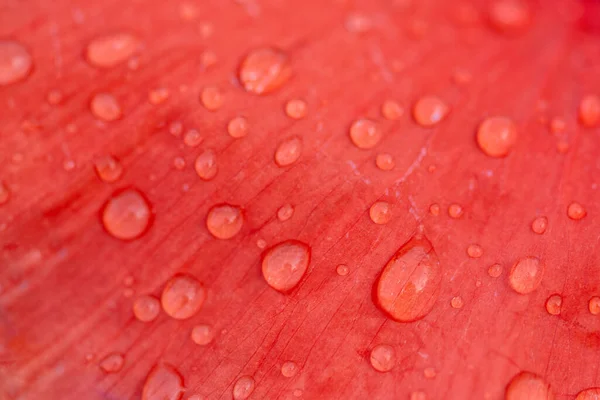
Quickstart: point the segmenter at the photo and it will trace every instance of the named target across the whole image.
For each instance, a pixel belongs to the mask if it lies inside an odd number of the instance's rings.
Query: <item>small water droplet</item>
[[[115,66],[129,59],[136,51],[140,44],[137,38],[130,34],[126,33],[115,33],[96,38],[87,45],[87,61],[93,66],[101,68],[106,68]]]
[[[282,375],[287,378],[290,378],[294,376],[298,373],[298,364],[293,361],[287,361],[282,364],[281,371]]]
[[[300,99],[292,99],[287,102],[285,108],[286,115],[291,118],[296,119],[300,119],[305,117],[307,113],[307,106],[306,102]]]
[[[128,189],[114,193],[104,206],[102,213],[102,222],[107,232],[116,238],[123,240],[131,240],[139,237],[149,228],[152,216],[149,203],[142,194],[142,193],[135,189]]]
[[[435,378],[437,374],[435,369],[432,367],[428,367],[424,369],[423,373],[425,378],[430,379],[431,379]]]
[[[547,228],[548,222],[547,218],[543,216],[535,218],[532,222],[531,227],[531,228],[534,233],[541,234],[539,235],[544,234]]]
[[[584,207],[580,204],[576,202],[572,202],[568,207],[567,213],[569,218],[573,220],[580,220],[585,217],[587,213]]]
[[[203,140],[203,138],[198,130],[194,129],[189,129],[184,135],[184,136],[183,140],[185,145],[189,147],[195,147],[201,144]]]
[[[203,346],[211,343],[214,338],[215,333],[213,329],[210,325],[202,324],[201,325],[197,325],[192,328],[191,334],[191,338],[193,342],[199,345]]]
[[[233,389],[233,400],[243,400],[248,398],[253,392],[255,387],[255,383],[254,379],[250,376],[241,376],[235,383]]]
[[[213,179],[216,175],[218,171],[216,156],[215,152],[211,150],[206,150],[198,156],[195,162],[195,170],[198,176],[202,179],[207,181]]]
[[[121,107],[117,100],[112,94],[106,93],[99,93],[94,95],[91,101],[90,106],[91,111],[94,116],[99,119],[105,121],[109,122],[114,121],[122,117],[122,112]]]
[[[531,372],[523,371],[513,377],[506,388],[505,396],[505,400],[550,400],[555,398],[550,388],[550,385],[539,376]]]
[[[151,90],[148,95],[148,101],[153,105],[158,105],[163,103],[169,98],[170,94],[170,93],[169,89],[165,88],[158,88]]]
[[[594,127],[600,124],[600,96],[594,95],[587,95],[582,98],[579,107],[579,120],[582,126],[590,128]]]
[[[410,400],[427,400],[427,396],[425,392],[419,391],[414,391],[416,392],[412,392],[410,396]]]
[[[446,103],[436,96],[426,96],[419,99],[415,104],[413,108],[413,118],[418,124],[424,127],[430,127],[434,126],[440,122],[446,117],[450,110]]]
[[[286,292],[292,289],[298,284],[305,274],[308,268],[310,260],[310,249],[308,245],[302,242],[294,240],[288,240],[275,245],[268,250],[263,257],[262,262],[262,270],[263,276],[266,281],[271,287],[280,292]]]
[[[434,216],[438,216],[440,212],[440,207],[438,204],[434,203],[435,204],[431,204],[429,208],[429,212]]]
[[[176,137],[179,137],[181,134],[183,130],[183,124],[179,121],[174,121],[169,124],[169,133]]]
[[[355,33],[364,33],[372,29],[372,23],[371,19],[367,16],[361,13],[355,13],[357,12],[349,14],[346,18],[345,23],[345,27],[348,32]]]
[[[441,269],[438,257],[430,241],[423,234],[418,233],[400,247],[384,268],[376,284],[376,296],[378,304],[390,317],[397,321],[404,322],[414,321],[423,317],[431,311],[438,297],[441,280]]]
[[[371,206],[369,210],[369,214],[370,218],[374,223],[382,225],[383,224],[387,224],[391,219],[392,215],[391,211],[391,207],[389,203],[381,201],[377,201]]]
[[[177,319],[186,319],[195,315],[203,305],[206,298],[206,289],[197,279],[190,275],[177,275],[170,279],[163,290],[161,298],[162,309],[171,317]]]
[[[3,86],[18,82],[26,78],[32,69],[33,65],[33,60],[31,55],[27,49],[22,45],[14,41],[4,40],[0,40],[0,86]]]
[[[487,155],[493,157],[504,157],[510,152],[516,141],[517,137],[517,130],[515,125],[511,119],[504,117],[491,117],[484,120],[479,126],[477,132],[477,143],[481,150]]]
[[[383,117],[389,120],[397,120],[401,118],[404,113],[404,109],[400,105],[400,104],[395,101],[391,100],[387,100],[382,104],[381,111]]]
[[[459,309],[463,307],[464,306],[464,302],[461,296],[456,296],[452,298],[450,303],[452,308]]]
[[[223,104],[225,100],[224,96],[221,92],[217,87],[206,87],[202,90],[201,97],[201,101],[203,105],[206,109],[210,111],[214,111],[220,108]]]
[[[448,209],[448,214],[451,218],[456,219],[460,218],[463,214],[463,208],[458,204],[451,204]]]
[[[130,288],[127,288],[123,290],[123,296],[127,298],[129,298],[133,296],[134,292],[134,290]]]
[[[289,166],[297,161],[301,155],[302,151],[302,141],[297,137],[292,137],[287,139],[280,143],[276,150],[274,158],[277,165],[281,167]]]
[[[10,190],[7,185],[3,182],[0,181],[0,205],[6,204],[10,198],[11,194]]]
[[[579,392],[575,400],[600,400],[600,388],[589,388]]]
[[[265,248],[267,244],[265,240],[263,239],[258,239],[256,243],[256,244],[259,249],[263,249]]]
[[[588,306],[589,312],[594,315],[596,315],[600,314],[600,297],[596,296],[593,296],[589,301]]]
[[[183,383],[183,379],[179,372],[172,366],[168,364],[157,364],[150,372],[144,384],[142,394],[142,400],[179,400],[181,397],[184,390]]]
[[[526,294],[533,292],[540,284],[544,274],[545,266],[537,257],[523,257],[513,264],[509,273],[509,284],[517,293]]]
[[[472,258],[479,258],[483,255],[483,251],[482,247],[476,244],[472,244],[468,246],[467,251],[468,256]]]
[[[550,132],[554,134],[555,135],[557,135],[565,131],[566,126],[566,122],[562,118],[558,117],[555,117],[551,119],[549,127],[550,128]]]
[[[351,140],[355,146],[361,149],[369,149],[375,147],[380,141],[382,137],[382,133],[380,128],[374,121],[367,119],[359,119],[352,123],[349,131]]]
[[[131,276],[126,276],[123,280],[123,282],[124,286],[129,287],[131,287],[132,286],[134,282],[134,278]]]
[[[152,321],[158,317],[160,310],[160,303],[157,298],[149,295],[144,295],[137,298],[136,299],[133,304],[133,312],[135,317],[140,321],[144,322],[148,322]]]
[[[248,127],[247,119],[241,116],[233,118],[229,121],[227,129],[230,136],[234,138],[239,138],[243,137],[247,135]]]
[[[99,365],[101,369],[105,372],[109,373],[113,373],[117,372],[121,370],[124,364],[124,358],[122,354],[116,353],[111,353],[105,357],[101,360]]]
[[[277,217],[279,221],[283,222],[288,220],[293,216],[294,210],[293,206],[290,204],[286,204],[284,205],[278,209],[277,213]]]
[[[336,271],[339,276],[346,276],[349,272],[349,268],[348,266],[344,264],[341,264],[336,267]]]
[[[215,237],[219,239],[230,239],[239,233],[243,225],[244,220],[242,212],[239,207],[227,204],[219,204],[212,207],[207,214],[206,225],[210,233]]]
[[[201,55],[200,60],[200,64],[202,69],[205,70],[215,65],[218,61],[217,56],[214,52],[210,51],[204,51]]]
[[[546,299],[545,307],[548,313],[552,315],[559,315],[561,311],[562,301],[562,297],[558,294],[554,294],[550,296],[549,296],[547,300]]]
[[[186,164],[185,159],[182,157],[175,157],[173,161],[173,167],[178,170],[182,170],[185,168]]]
[[[376,165],[380,170],[384,171],[388,171],[392,170],[395,166],[395,162],[393,157],[391,154],[387,153],[381,153],[376,156]]]
[[[303,393],[303,390],[299,389],[295,389],[293,392],[293,396],[298,397],[302,397]]]
[[[491,277],[495,278],[499,277],[502,273],[502,267],[501,265],[496,263],[496,264],[491,265],[488,269],[488,273],[490,276]]]
[[[123,167],[117,159],[111,155],[105,155],[99,157],[95,159],[94,163],[94,167],[97,174],[100,179],[105,182],[110,183],[117,181],[121,177],[123,173]]]
[[[529,8],[524,0],[497,0],[491,3],[489,11],[489,19],[492,26],[499,31],[503,33],[514,33],[520,31],[528,25],[529,25],[531,16]]]
[[[246,91],[259,95],[267,94],[279,88],[288,81],[292,74],[292,70],[286,54],[279,50],[271,48],[260,48],[254,50],[247,55],[242,62],[239,69],[239,79]]]
[[[46,98],[48,103],[51,105],[56,105],[62,102],[63,98],[63,95],[61,91],[57,89],[54,89],[49,91]]]
[[[380,372],[388,372],[395,366],[396,362],[396,356],[394,348],[392,346],[384,344],[379,344],[372,349],[370,355],[370,363],[374,369]]]

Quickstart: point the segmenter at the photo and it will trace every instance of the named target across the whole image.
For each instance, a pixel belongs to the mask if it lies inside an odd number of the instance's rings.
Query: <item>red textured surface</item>
[[[600,59],[596,1],[532,1],[532,24],[520,34],[505,36],[487,26],[485,1],[281,1],[240,2],[215,0],[196,2],[197,17],[190,22],[180,18],[180,3],[152,1],[28,2],[4,0],[0,6],[0,38],[16,39],[31,51],[35,67],[27,80],[0,88],[0,178],[11,190],[10,202],[0,207],[0,399],[135,399],[141,396],[144,379],[156,362],[168,362],[182,374],[188,395],[198,393],[209,399],[230,399],[235,378],[250,374],[257,381],[252,399],[292,399],[294,389],[302,389],[304,399],[407,399],[412,391],[423,390],[430,399],[500,399],[512,376],[525,369],[544,377],[559,399],[570,399],[587,387],[600,386],[600,318],[588,312],[588,298],[600,294],[599,212],[600,130],[579,128],[576,109],[583,94],[600,93]],[[372,303],[372,285],[386,262],[421,224],[436,250],[443,272],[440,296],[432,311],[422,320],[405,324],[391,321]],[[133,297],[125,297],[123,279],[132,275],[135,294],[160,294],[167,280],[176,273],[192,273],[207,287],[208,297],[201,311],[190,320],[179,321],[162,314],[152,323],[137,322],[132,313]],[[98,213],[112,192],[129,185],[141,189],[155,208],[154,224],[141,239],[123,243],[105,233]],[[286,239],[302,240],[312,247],[311,265],[305,279],[289,295],[272,291],[261,276],[259,238],[269,246]],[[282,48],[290,57],[294,76],[276,92],[260,97],[245,92],[235,78],[238,64],[251,49],[264,45]],[[86,44],[100,34],[130,30],[144,42],[137,71],[124,65],[102,70],[89,67],[84,58]],[[520,133],[510,156],[494,160],[478,150],[474,136],[479,121],[494,114],[512,117]],[[228,241],[213,239],[204,225],[209,207],[224,202],[243,206],[246,220],[240,234]],[[517,295],[507,284],[507,270],[522,256],[537,256],[547,265],[540,288],[528,295]],[[434,129],[421,128],[410,118],[410,106],[422,95],[439,95],[452,110]],[[374,150],[358,150],[348,138],[348,126],[360,116],[377,120],[385,133]],[[93,93],[109,91],[122,103],[123,119],[100,125],[88,109]],[[124,164],[124,176],[114,184],[102,183],[93,171],[93,157],[113,153]],[[272,158],[279,141],[295,135],[303,139],[303,153],[296,165],[278,168]],[[370,348],[381,343],[395,347],[398,363],[388,374],[375,371],[369,363]],[[217,152],[219,172],[215,179],[204,183],[192,169],[195,157],[206,147]],[[162,125],[176,120],[206,136],[200,148],[187,148]],[[199,93],[204,86],[218,86],[226,97],[219,111],[206,111],[199,102]],[[393,219],[385,226],[369,220],[368,208],[378,198],[392,203]],[[218,331],[212,344],[200,348],[188,336],[196,323],[209,323]],[[308,117],[297,121],[284,115],[285,101],[300,97],[308,103]],[[382,102],[395,98],[407,111],[399,121],[386,121],[379,115]],[[114,351],[125,354],[125,366],[117,373],[105,374],[97,362]],[[248,117],[248,136],[236,140],[227,135],[227,122],[238,114]],[[373,19],[372,29],[364,33],[348,32],[346,18],[357,13]],[[397,165],[391,172],[377,170],[374,155],[383,151],[393,154]],[[160,106],[148,104],[148,90],[168,86],[172,96]],[[567,129],[557,138],[539,118],[563,117]],[[544,303],[553,292],[564,296],[559,316],[547,314]],[[588,216],[577,222],[565,213],[572,200],[584,205]],[[548,216],[548,229],[544,235],[533,234],[529,224],[538,215]],[[288,201],[296,207],[292,219],[278,222],[276,210]],[[292,379],[281,376],[282,362],[297,361],[301,371]],[[213,51],[219,60],[205,71],[199,64],[203,50]],[[49,106],[45,96],[55,88],[65,94],[61,105]],[[452,78],[457,68],[471,72],[472,81],[456,85]],[[459,203],[465,211],[460,220],[447,217],[448,204]],[[483,257],[471,260],[465,251],[472,242],[483,246]],[[461,24],[465,4],[472,4],[478,18]],[[503,274],[494,280],[486,271],[493,262],[503,265]],[[340,262],[349,265],[350,274],[339,277],[334,270]],[[450,299],[461,295],[465,307],[453,310]],[[184,171],[173,168],[174,157],[186,158]],[[431,203],[441,204],[439,217],[427,213]],[[209,38],[200,33],[203,22],[214,28]],[[560,139],[570,143],[566,154],[556,150]],[[425,379],[424,368],[435,368],[435,378]],[[63,169],[66,160],[76,161],[75,170]]]

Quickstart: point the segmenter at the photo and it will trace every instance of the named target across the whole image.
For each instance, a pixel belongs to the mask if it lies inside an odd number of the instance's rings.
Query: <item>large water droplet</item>
[[[551,400],[555,398],[550,388],[550,385],[539,376],[531,372],[523,371],[514,376],[506,388],[505,396],[505,400]]]
[[[117,372],[121,370],[124,364],[124,358],[122,354],[116,353],[111,353],[103,358],[100,362],[99,367],[105,372],[109,373],[113,373]]]
[[[287,361],[283,363],[281,368],[281,372],[283,376],[289,378],[295,376],[298,372],[298,364],[293,361]]]
[[[242,117],[235,117],[229,121],[227,128],[229,135],[234,138],[239,138],[243,137],[247,135],[248,128],[248,124],[246,118]]]
[[[239,69],[239,79],[246,91],[259,95],[267,94],[281,87],[291,77],[292,71],[286,54],[279,50],[271,48],[259,48],[249,53],[242,62]]]
[[[387,224],[391,219],[392,215],[391,211],[391,207],[389,203],[381,201],[377,201],[371,206],[369,210],[369,214],[370,218],[374,223],[382,225],[383,224]]]
[[[434,96],[426,96],[418,100],[413,107],[413,118],[418,124],[424,127],[431,127],[436,125],[446,117],[450,110],[446,103],[439,98]]]
[[[517,32],[529,25],[531,16],[529,8],[524,0],[496,0],[491,3],[489,11],[489,19],[492,26],[499,31],[503,33],[512,33]]]
[[[215,152],[212,150],[206,150],[198,156],[195,162],[195,170],[198,176],[202,179],[207,181],[213,179],[216,175],[218,171],[216,156]]]
[[[567,213],[569,218],[573,220],[580,220],[584,218],[587,214],[587,213],[584,207],[580,204],[576,202],[572,202],[568,207]]]
[[[517,293],[526,294],[533,292],[540,284],[544,274],[545,266],[537,257],[523,257],[513,264],[509,273],[509,284]]]
[[[144,322],[148,322],[152,321],[157,318],[160,311],[160,303],[157,298],[149,295],[139,296],[134,302],[133,305],[133,312],[136,318],[140,321]]]
[[[549,296],[547,300],[546,299],[545,307],[548,313],[552,315],[559,315],[561,311],[562,303],[562,297],[558,294],[554,294],[550,296]]]
[[[117,33],[113,34],[107,35],[95,39],[90,42],[87,47],[87,59],[92,66],[104,68],[112,67],[125,61],[133,55],[139,46],[139,42],[137,38],[130,34],[126,33]]]
[[[286,292],[294,288],[299,282],[307,271],[310,260],[310,250],[309,246],[302,242],[294,240],[287,240],[272,247],[264,254],[262,262],[262,270],[263,276],[268,284],[273,288],[281,292]]]
[[[294,207],[290,204],[286,204],[279,208],[277,212],[277,216],[278,220],[282,222],[285,221],[289,220],[293,215],[294,211]]]
[[[102,221],[105,228],[110,234],[116,238],[124,240],[129,240],[134,239],[142,235],[150,225],[152,215],[149,203],[141,193],[135,189],[127,189],[116,193],[108,200],[102,211]]]
[[[395,366],[396,362],[396,356],[394,348],[392,346],[384,344],[379,344],[372,349],[370,355],[370,363],[374,369],[380,372],[388,372]]]
[[[301,155],[302,151],[302,141],[297,137],[293,137],[285,140],[277,147],[274,158],[277,165],[281,167],[289,166],[298,160]]]
[[[285,108],[286,115],[291,118],[296,119],[300,119],[305,117],[307,113],[307,106],[306,102],[300,99],[292,99],[287,102]]]
[[[123,168],[120,162],[116,158],[111,155],[104,155],[106,156],[101,156],[95,159],[94,163],[94,167],[97,174],[100,179],[105,182],[110,183],[117,181],[121,177],[123,172]]]
[[[142,400],[177,400],[181,399],[184,390],[183,383],[183,379],[179,372],[172,366],[167,364],[157,364],[150,372],[144,384],[142,395]]]
[[[241,376],[235,383],[233,389],[233,400],[243,400],[248,398],[253,392],[255,387],[255,383],[254,379],[250,376]]]
[[[203,324],[197,325],[193,327],[190,335],[193,342],[199,345],[203,346],[209,344],[213,339],[215,334],[213,329],[210,325]]]
[[[591,388],[583,390],[579,393],[578,394],[575,400],[600,400],[600,388]]]
[[[215,237],[219,239],[230,239],[239,233],[243,225],[244,220],[241,208],[227,204],[219,204],[212,207],[207,214],[206,225],[210,233]]]
[[[491,117],[484,120],[479,126],[477,133],[477,143],[482,151],[489,156],[494,157],[505,157],[510,151],[516,142],[517,136],[516,126],[511,119],[504,117]]]
[[[121,107],[118,102],[116,98],[111,94],[107,93],[97,93],[92,99],[90,103],[90,107],[92,114],[97,118],[109,122],[114,121],[118,119],[122,116],[122,112]]]
[[[380,128],[374,121],[367,119],[359,119],[352,124],[349,131],[350,137],[355,146],[361,149],[369,149],[374,147],[378,144],[382,137],[382,133]]]
[[[594,127],[600,124],[600,96],[594,95],[586,95],[581,101],[579,107],[579,120],[582,126],[590,128]]]
[[[531,228],[534,233],[541,234],[545,233],[546,229],[547,229],[548,221],[546,217],[542,216],[536,218],[532,221]]]
[[[376,156],[376,165],[380,170],[384,171],[388,171],[392,170],[395,166],[395,162],[393,157],[391,154],[387,153],[381,153]]]
[[[202,90],[201,97],[201,101],[203,105],[206,109],[210,111],[214,111],[220,108],[223,104],[225,99],[223,95],[219,89],[215,87],[206,87]]]
[[[589,300],[588,304],[588,308],[590,313],[594,315],[596,315],[600,314],[600,297],[596,296],[594,296]]]
[[[203,305],[206,298],[206,290],[202,284],[195,278],[189,275],[176,275],[168,281],[162,293],[161,302],[163,309],[168,315],[176,319],[186,319],[191,317],[197,313]]]
[[[441,269],[438,257],[430,241],[421,234],[417,234],[404,244],[400,248],[385,266],[376,284],[375,291],[378,305],[392,318],[397,321],[408,322],[416,320],[423,317],[431,311],[437,299],[441,281]]]
[[[21,44],[13,41],[5,40],[0,40],[0,86],[8,85],[25,79],[29,74],[33,66],[33,60],[28,50]]]

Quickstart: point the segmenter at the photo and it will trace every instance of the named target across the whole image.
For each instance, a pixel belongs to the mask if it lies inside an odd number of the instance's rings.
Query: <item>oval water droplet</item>
[[[515,144],[517,139],[517,131],[516,126],[511,119],[504,117],[491,117],[486,119],[479,125],[476,136],[479,148],[488,156],[497,158],[506,156],[511,150]]]
[[[547,228],[548,222],[547,218],[545,216],[541,216],[536,218],[532,221],[531,228],[534,233],[541,234],[539,235],[544,234]]]
[[[293,206],[290,204],[286,204],[284,205],[278,209],[277,213],[277,217],[279,221],[283,222],[288,220],[293,216],[294,210]]]
[[[133,306],[133,312],[135,317],[140,321],[145,322],[149,322],[154,320],[158,317],[160,310],[160,303],[157,298],[149,295],[144,295],[139,297],[134,301]]]
[[[247,135],[248,128],[248,124],[246,118],[239,116],[241,117],[236,117],[230,120],[227,127],[227,130],[230,136],[234,138],[239,138],[243,137]]]
[[[102,213],[102,222],[106,231],[116,238],[123,240],[131,240],[139,237],[149,228],[152,216],[150,206],[142,193],[135,189],[127,189],[115,193],[107,202],[104,207]]]
[[[223,104],[225,100],[224,96],[221,92],[217,87],[206,87],[202,90],[201,97],[201,101],[203,105],[207,110],[211,111],[215,111],[219,109]]]
[[[213,328],[210,325],[202,324],[201,325],[197,325],[192,328],[191,334],[191,338],[193,342],[199,345],[203,346],[211,343],[214,338],[215,333]]]
[[[172,366],[168,364],[157,364],[150,372],[144,384],[142,392],[142,400],[180,400],[184,390],[183,383],[183,379],[179,372]]]
[[[198,156],[195,162],[195,170],[198,176],[202,179],[207,181],[213,179],[216,175],[218,171],[216,156],[215,152],[212,150],[206,150]]]
[[[121,177],[123,173],[123,167],[117,159],[111,155],[105,155],[99,157],[95,159],[94,163],[94,167],[97,174],[100,179],[105,182],[110,183],[117,181]]]
[[[370,219],[375,223],[381,225],[386,224],[390,221],[392,216],[391,207],[389,203],[381,201],[376,202],[370,207],[369,212]]]
[[[572,202],[568,207],[567,212],[568,217],[573,220],[580,220],[584,218],[587,214],[586,210],[585,209],[582,205],[576,202]]]
[[[489,11],[489,19],[492,26],[501,33],[514,33],[520,31],[524,28],[529,25],[531,16],[529,8],[524,0],[496,0],[491,3]]]
[[[250,376],[241,376],[235,383],[233,389],[233,400],[243,400],[248,398],[253,392],[255,387],[255,383],[254,379]]]
[[[374,121],[367,119],[358,119],[351,126],[349,132],[351,140],[355,146],[361,149],[369,149],[375,147],[380,141],[382,137],[382,132],[378,125]]]
[[[239,69],[239,79],[246,91],[259,95],[269,94],[279,88],[288,81],[292,74],[292,70],[286,54],[282,51],[271,48],[260,48],[254,50],[247,55],[242,62]]]
[[[526,294],[533,292],[540,284],[544,274],[545,266],[537,257],[523,257],[513,264],[509,273],[509,284],[517,293]]]
[[[215,237],[219,239],[230,239],[239,233],[243,225],[244,220],[242,212],[239,207],[227,204],[219,204],[212,207],[207,214],[206,225],[210,233]]]
[[[496,263],[496,264],[491,265],[488,269],[488,274],[491,276],[489,277],[495,278],[499,277],[502,273],[502,267],[501,265]]]
[[[482,247],[477,244],[472,244],[468,246],[467,251],[468,256],[472,258],[479,258],[483,255],[483,251]]]
[[[381,153],[376,156],[376,165],[380,170],[384,171],[388,171],[392,170],[395,166],[395,162],[393,157],[391,154],[387,153]]]
[[[419,99],[415,104],[413,108],[413,118],[418,124],[424,127],[433,127],[443,120],[448,114],[450,110],[446,103],[436,96],[426,96]]]
[[[6,40],[0,40],[0,86],[3,86],[18,82],[26,78],[32,69],[33,65],[33,60],[31,55],[27,49],[21,44],[14,41]]]
[[[134,36],[128,33],[115,33],[96,38],[88,44],[86,54],[88,62],[93,66],[101,68],[106,68],[115,66],[129,59],[136,51],[140,44],[139,40]]]
[[[579,107],[579,120],[582,126],[590,128],[600,125],[600,96],[594,95],[586,95],[581,101]]]
[[[294,240],[288,240],[277,244],[268,250],[263,257],[262,264],[262,270],[263,276],[266,281],[271,287],[280,292],[286,292],[292,289],[298,284],[305,274],[308,268],[310,260],[310,249],[308,245],[302,242]]]
[[[307,106],[306,102],[300,99],[292,99],[287,102],[285,106],[285,111],[287,116],[294,119],[301,119],[305,117],[307,113]]]
[[[103,358],[100,362],[99,367],[105,372],[109,373],[113,373],[117,372],[121,370],[124,364],[124,358],[122,354],[116,353],[111,353]]]
[[[554,294],[550,296],[549,296],[547,300],[546,299],[545,307],[548,313],[552,315],[559,315],[561,311],[562,303],[562,297],[558,294]]]
[[[336,273],[340,276],[346,276],[349,272],[349,268],[348,266],[344,264],[341,264],[336,267]]]
[[[287,139],[280,143],[276,150],[274,158],[277,165],[281,167],[289,166],[297,161],[301,155],[302,151],[302,141],[297,137],[292,137]]]
[[[90,108],[92,113],[95,117],[99,119],[107,122],[111,122],[121,118],[122,114],[121,106],[119,104],[116,98],[112,94],[106,93],[99,93],[94,95],[90,103]]]
[[[201,308],[206,298],[206,289],[197,279],[190,275],[183,275],[177,275],[170,279],[163,290],[161,298],[161,304],[164,311],[173,318],[178,319],[186,319],[195,315]]]
[[[405,322],[414,321],[423,317],[431,311],[438,297],[441,281],[441,269],[438,257],[430,241],[421,234],[417,234],[404,244],[400,248],[385,266],[376,284],[375,290],[377,303],[381,309],[396,321]]]
[[[383,117],[389,120],[397,120],[401,118],[404,113],[404,109],[400,105],[400,104],[395,101],[391,100],[387,100],[382,104],[381,111]]]
[[[505,396],[505,400],[551,400],[555,398],[550,388],[550,385],[539,376],[531,372],[526,371],[522,371],[512,378],[506,388]]]
[[[464,302],[461,296],[456,296],[452,298],[450,303],[452,308],[459,309],[463,307],[464,306]]]
[[[374,369],[380,372],[388,372],[395,366],[396,362],[396,356],[394,348],[392,346],[384,344],[379,344],[372,349],[370,355],[370,363]]]
[[[600,314],[600,297],[596,296],[594,296],[589,300],[588,304],[588,308],[590,313],[594,315],[596,315]]]
[[[282,375],[287,378],[290,378],[294,376],[298,373],[298,364],[293,361],[287,361],[282,364],[281,371]]]
[[[448,209],[448,214],[451,218],[456,219],[460,218],[463,214],[463,207],[458,204],[451,204]]]
[[[600,388],[590,388],[582,391],[578,393],[575,400],[600,400]]]

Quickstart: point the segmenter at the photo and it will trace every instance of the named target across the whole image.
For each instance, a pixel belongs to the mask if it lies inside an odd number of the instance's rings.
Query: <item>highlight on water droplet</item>
[[[452,298],[450,303],[452,308],[459,309],[463,307],[464,305],[464,301],[461,296],[456,296]]]
[[[477,244],[472,244],[468,246],[467,251],[468,256],[472,258],[479,258],[483,255],[483,251],[482,247]]]
[[[10,190],[6,184],[4,182],[0,181],[0,205],[3,205],[7,203],[10,198],[11,194]]]
[[[210,325],[203,324],[193,326],[190,336],[193,342],[197,344],[202,346],[207,345],[213,341],[215,335],[214,330]]]
[[[90,108],[92,113],[95,117],[99,119],[107,122],[111,122],[121,118],[122,114],[121,106],[119,104],[116,98],[112,94],[106,93],[96,93],[93,97],[90,103]]]
[[[287,116],[294,119],[301,119],[305,117],[307,113],[307,105],[305,101],[300,99],[292,99],[287,102],[285,106],[285,111]]]
[[[548,313],[552,315],[559,315],[561,311],[562,303],[562,297],[558,294],[553,294],[547,298],[545,305],[545,307]]]
[[[127,33],[114,33],[96,38],[89,43],[86,50],[86,57],[88,61],[92,66],[102,68],[107,68],[115,66],[129,59],[137,50],[140,45],[139,40],[131,34]]]
[[[393,157],[391,154],[387,153],[381,153],[376,156],[376,165],[380,170],[384,171],[388,171],[392,170],[395,166],[395,162]]]
[[[492,26],[501,33],[514,33],[522,30],[530,24],[531,15],[527,3],[523,0],[496,0],[491,3],[489,10],[489,19]]]
[[[308,268],[311,254],[309,246],[302,242],[295,240],[288,240],[279,243],[267,250],[264,255],[262,261],[262,273],[265,280],[271,287],[280,292],[286,292],[291,290],[298,284],[305,274]]]
[[[251,395],[254,390],[255,386],[255,382],[253,377],[249,376],[241,376],[235,383],[233,389],[233,400],[242,400],[247,399]]]
[[[144,295],[137,297],[133,304],[133,311],[134,315],[139,321],[144,322],[149,322],[154,320],[158,317],[160,310],[160,303],[158,299],[153,296],[147,295]]]
[[[201,93],[201,101],[203,105],[206,109],[210,111],[214,111],[220,108],[223,104],[225,100],[224,96],[221,92],[217,87],[205,87]]]
[[[109,373],[113,373],[117,372],[121,370],[124,364],[124,358],[122,354],[116,353],[111,353],[106,356],[101,360],[99,365],[101,369],[105,372]]]
[[[522,371],[513,377],[506,388],[505,395],[505,400],[552,400],[554,397],[549,384],[542,378],[536,374],[526,371]]]
[[[404,110],[400,104],[393,100],[386,100],[382,105],[381,109],[381,113],[384,118],[388,120],[397,120],[401,118],[404,113]]]
[[[378,125],[374,121],[367,119],[359,119],[352,123],[349,132],[351,140],[355,146],[361,149],[369,149],[375,147],[380,141],[382,137],[382,132]]]
[[[277,216],[278,220],[282,222],[285,221],[289,220],[293,215],[294,211],[294,207],[290,204],[285,204],[279,208],[277,212]]]
[[[579,118],[580,124],[587,128],[591,128],[600,125],[600,96],[591,94],[583,97],[580,103],[579,108]]]
[[[544,274],[545,266],[538,258],[530,256],[528,257],[524,257],[516,261],[511,268],[509,274],[509,285],[518,293],[523,294],[527,294],[532,292],[538,288],[542,280]]]
[[[234,118],[229,121],[227,128],[228,134],[233,138],[239,138],[243,137],[247,135],[248,127],[248,123],[246,118],[240,116]]]
[[[347,265],[343,264],[339,264],[336,268],[336,273],[340,276],[346,276],[349,272],[349,268]]]
[[[461,205],[453,203],[455,204],[451,204],[448,208],[448,214],[451,218],[456,219],[460,218],[463,214],[463,209]]]
[[[580,220],[584,218],[587,214],[586,210],[585,209],[582,205],[576,202],[572,202],[568,207],[567,212],[568,217],[573,220]]]
[[[594,297],[591,297],[588,303],[588,308],[590,313],[594,315],[596,315],[600,314],[600,297],[596,296],[592,296]]]
[[[274,158],[277,165],[281,167],[289,166],[297,161],[301,155],[302,151],[302,140],[298,137],[293,137],[286,139],[280,143],[276,150]]]
[[[502,267],[500,264],[496,263],[489,266],[488,271],[489,276],[493,278],[495,278],[499,277],[502,273]]]
[[[168,282],[162,292],[161,301],[162,307],[166,314],[176,319],[187,319],[195,315],[201,308],[206,298],[206,289],[197,279],[190,275],[184,274],[173,276]]]
[[[370,362],[372,366],[376,371],[383,372],[388,372],[395,366],[396,362],[396,356],[394,348],[392,346],[385,344],[379,344],[374,347],[371,351],[370,356]]]
[[[532,221],[531,228],[534,233],[541,234],[539,235],[544,234],[547,228],[548,222],[547,218],[544,216],[539,216],[541,217],[537,217]]]
[[[105,182],[110,183],[117,181],[121,177],[123,173],[123,167],[117,159],[111,155],[102,155],[104,156],[97,157],[94,162],[94,167],[97,174],[100,179]]]
[[[575,399],[576,400],[600,400],[600,388],[590,388],[582,391],[578,393]]]
[[[216,156],[215,152],[212,150],[204,150],[196,159],[194,167],[197,174],[200,178],[206,181],[213,179],[216,175],[218,171]]]
[[[259,48],[252,51],[245,57],[240,66],[239,71],[239,80],[246,91],[259,95],[269,94],[279,88],[289,80],[292,74],[292,70],[287,55],[282,51],[272,48]]]
[[[183,379],[180,373],[172,365],[161,363],[153,367],[146,379],[142,391],[142,400],[180,400],[184,390]]]
[[[243,225],[244,219],[242,211],[239,207],[224,203],[213,206],[209,211],[207,215],[206,224],[208,230],[215,238],[222,239],[230,239],[239,233]]]
[[[114,193],[112,197],[106,203],[102,211],[102,223],[107,232],[116,238],[123,240],[131,240],[139,237],[149,228],[152,217],[150,206],[148,202],[139,190],[130,188]]]
[[[512,120],[506,117],[491,117],[485,119],[478,127],[476,138],[479,148],[488,156],[497,158],[507,156],[515,144],[517,139],[517,130],[516,126]]]
[[[382,201],[375,202],[370,208],[369,213],[370,219],[375,223],[381,225],[386,224],[390,221],[392,216],[391,207],[389,203]]]
[[[424,127],[433,127],[443,120],[449,113],[450,109],[444,101],[435,96],[426,96],[419,99],[415,104],[413,108],[413,118],[418,124]]]
[[[297,374],[299,369],[297,364],[293,361],[287,361],[282,364],[281,368],[281,372],[284,377],[289,378],[293,377]]]
[[[423,235],[419,233],[403,244],[385,266],[375,285],[376,302],[379,307],[394,320],[402,322],[410,322],[422,318],[431,311],[438,297],[441,281],[441,269],[438,257],[430,241]]]
[[[8,40],[0,40],[0,87],[18,82],[26,78],[30,73],[33,67],[33,60],[31,55],[27,49],[21,44],[17,42]]]

